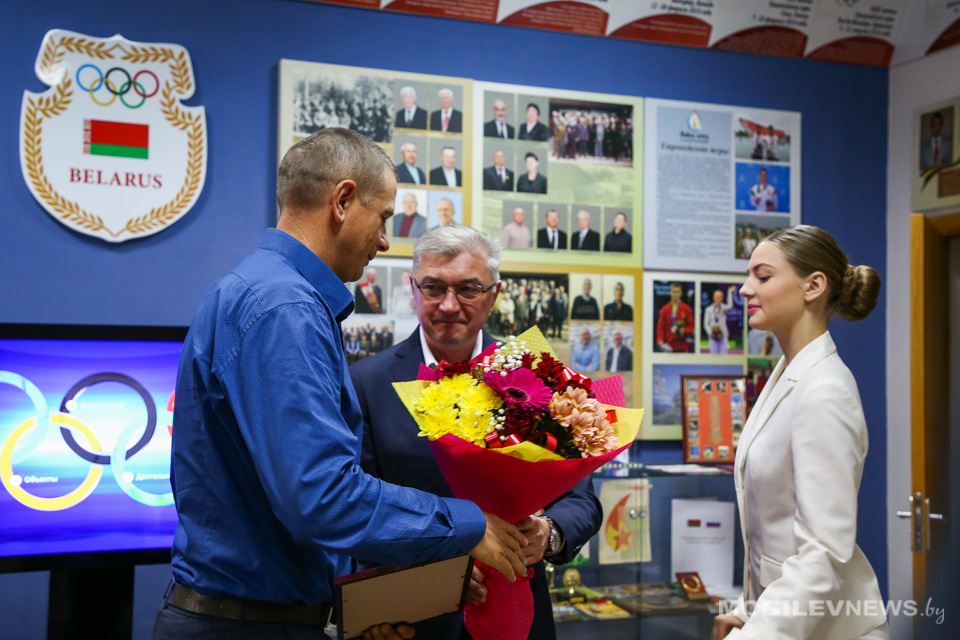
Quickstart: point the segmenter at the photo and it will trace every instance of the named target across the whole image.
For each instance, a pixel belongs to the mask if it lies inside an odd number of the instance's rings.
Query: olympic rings
[[[76,399],[89,387],[97,383],[109,381],[118,382],[129,386],[139,394],[145,405],[147,412],[147,420],[143,435],[135,445],[126,452],[125,458],[128,459],[142,449],[151,439],[155,431],[157,416],[156,406],[146,389],[138,382],[132,378],[123,374],[113,373],[103,373],[89,376],[79,381],[66,393],[60,407],[60,413],[69,414],[71,404],[75,404]],[[102,465],[111,464],[111,456],[89,452],[78,444],[72,433],[68,429],[61,427],[61,433],[67,445],[80,457],[94,464]]]
[[[143,105],[146,100],[156,95],[160,88],[158,76],[148,69],[142,69],[132,76],[126,69],[118,66],[110,68],[105,74],[98,66],[91,64],[84,64],[78,68],[75,76],[76,82],[81,90],[90,94],[92,100],[99,106],[109,106],[119,96],[123,104],[129,108],[136,109]],[[86,87],[81,77],[81,72],[87,68],[93,69],[98,75],[96,82],[90,82]],[[153,90],[148,93],[142,83],[138,81],[144,74],[152,77],[154,84]],[[135,106],[128,103],[123,97],[132,90],[136,95],[141,96],[141,102]],[[113,96],[107,101],[100,101],[93,95],[103,87]],[[116,84],[112,82],[110,76],[118,72],[124,74],[126,79],[117,90]]]
[[[24,391],[33,404],[36,417],[36,421],[30,435],[13,455],[12,462],[19,463],[32,454],[44,439],[50,425],[46,400],[38,388],[30,381],[18,374],[7,371],[0,371],[0,383],[9,384]]]
[[[34,427],[36,418],[29,418],[16,427],[7,439],[0,451],[0,481],[15,500],[32,509],[43,511],[55,511],[69,508],[79,503],[91,494],[101,479],[103,467],[92,465],[84,481],[74,490],[62,496],[54,498],[45,498],[33,495],[24,490],[20,484],[14,482],[12,466],[13,449],[21,436]],[[99,449],[100,445],[92,431],[80,421],[68,415],[52,414],[49,421],[78,429],[95,449]]]
[[[148,506],[157,507],[170,505],[174,503],[173,491],[162,494],[155,494],[147,492],[135,486],[132,482],[132,478],[127,477],[123,452],[131,437],[135,432],[138,426],[135,421],[131,421],[120,434],[115,444],[111,458],[111,469],[118,486],[129,496],[133,499]]]

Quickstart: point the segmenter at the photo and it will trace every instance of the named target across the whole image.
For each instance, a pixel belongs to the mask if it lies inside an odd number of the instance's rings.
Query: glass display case
[[[665,640],[709,639],[715,614],[725,601],[739,596],[743,562],[743,546],[736,514],[736,499],[732,471],[729,467],[686,465],[654,465],[635,462],[606,464],[593,475],[594,487],[604,506],[604,519],[600,531],[589,541],[589,549],[570,564],[548,568],[558,639],[563,640],[661,638]],[[711,597],[704,600],[688,599],[673,570],[705,573],[715,578],[718,570],[729,578],[725,587],[707,587]],[[674,564],[672,544],[677,541],[679,557]],[[632,544],[633,552],[623,553]],[[705,577],[703,583],[709,586],[711,581]],[[693,501],[681,504],[674,500]]]

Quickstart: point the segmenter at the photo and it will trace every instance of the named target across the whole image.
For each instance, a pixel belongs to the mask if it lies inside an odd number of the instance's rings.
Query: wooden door
[[[911,521],[911,551],[913,558],[914,600],[925,603],[930,590],[943,578],[938,573],[938,569],[949,567],[950,553],[950,518],[948,512],[950,469],[949,373],[949,332],[947,238],[960,234],[960,214],[933,218],[915,213],[911,218],[911,396],[911,495],[905,498],[905,510],[896,514]]]

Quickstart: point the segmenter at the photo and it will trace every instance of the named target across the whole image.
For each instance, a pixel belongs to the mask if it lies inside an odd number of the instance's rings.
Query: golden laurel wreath
[[[121,60],[133,63],[158,62],[169,64],[171,78],[165,82],[161,95],[161,110],[170,125],[187,132],[188,154],[187,169],[184,183],[172,201],[161,207],[155,207],[146,214],[128,220],[124,228],[116,232],[106,227],[101,217],[86,211],[77,204],[62,197],[49,182],[42,165],[41,137],[43,120],[62,114],[72,100],[71,78],[67,77],[58,85],[53,96],[27,99],[24,134],[24,153],[27,173],[36,192],[61,218],[91,231],[104,230],[115,238],[124,232],[136,235],[165,224],[182,212],[195,195],[199,188],[204,160],[204,138],[201,118],[179,108],[176,97],[188,95],[192,85],[184,51],[178,54],[167,48],[161,47],[98,43],[82,38],[66,36],[56,40],[50,39],[42,54],[40,68],[44,73],[53,74],[63,59],[65,52],[80,53],[99,60],[117,59],[115,52],[119,52]]]

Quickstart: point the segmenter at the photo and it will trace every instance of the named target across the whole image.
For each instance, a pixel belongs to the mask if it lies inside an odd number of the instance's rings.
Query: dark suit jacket
[[[427,439],[417,436],[419,429],[391,386],[393,382],[414,380],[423,358],[418,327],[405,341],[377,355],[358,362],[349,369],[364,419],[361,465],[365,471],[386,481],[427,491],[443,497],[452,497],[452,493],[431,453]],[[552,518],[563,532],[565,543],[560,553],[552,559],[560,563],[569,562],[601,525],[602,511],[592,487],[592,480],[588,477],[546,508],[546,514]],[[529,636],[530,640],[548,640],[555,637],[552,609],[542,561],[534,566],[535,575],[530,582],[534,597],[534,620]],[[463,619],[457,614],[450,614],[431,622],[416,624],[416,637],[434,640],[458,640]],[[494,339],[484,331],[483,344],[486,348]]]
[[[506,181],[501,185],[494,165],[483,169],[483,189],[488,190],[514,191],[514,171],[505,168],[506,177]]]
[[[445,177],[442,167],[436,167],[430,171],[430,184],[435,185],[448,186]],[[458,187],[462,186],[462,174],[459,169],[455,169],[456,181],[456,186]]]
[[[535,179],[531,181],[528,177],[527,173],[523,173],[517,180],[517,191],[520,192],[539,193],[544,194],[547,192],[547,179],[543,174],[538,173]]]
[[[632,351],[625,346],[622,346],[617,361],[616,372],[632,371],[633,362],[632,357]],[[611,370],[614,347],[607,350],[606,359],[606,364],[605,368],[608,372]]]
[[[355,289],[355,313],[374,313],[372,308],[366,297],[363,293],[358,283]],[[382,289],[374,283],[373,288],[379,308],[378,313],[383,313]]]
[[[484,137],[498,137],[503,138],[498,133],[495,119],[484,123]],[[507,132],[507,137],[511,139],[515,138],[515,131],[513,126],[509,124],[506,124]]]
[[[460,133],[462,130],[462,112],[455,109],[451,109],[450,118],[447,131],[449,133]],[[442,131],[441,110],[432,111],[430,118],[430,129],[434,131]]]
[[[571,233],[570,248],[575,250],[598,251],[600,250],[600,239],[599,235],[596,231],[589,229],[583,242],[582,246],[578,246],[580,233],[578,228],[577,230]]]
[[[399,183],[416,183],[405,162],[396,165]],[[419,179],[419,184],[424,185],[426,184],[426,174],[418,167],[414,167],[418,173]]]
[[[527,133],[526,122],[519,124],[518,139],[522,140],[545,141],[549,138],[549,132],[547,128],[543,123],[539,122],[534,126],[533,130]]]
[[[398,110],[395,120],[395,127],[417,129],[427,129],[427,111],[417,106],[416,107],[414,113],[413,119],[411,124],[405,124],[405,109]]]
[[[547,228],[542,228],[538,230],[536,248],[543,248],[552,249],[553,247],[548,238]],[[566,232],[558,229],[557,231],[558,235],[558,249],[567,249],[567,236]]]

